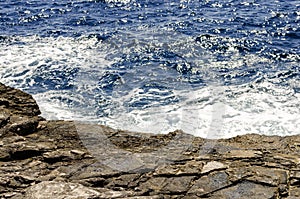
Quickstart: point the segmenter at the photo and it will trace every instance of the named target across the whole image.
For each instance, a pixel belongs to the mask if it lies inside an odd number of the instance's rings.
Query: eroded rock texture
[[[235,137],[230,139],[210,140],[199,138],[177,131],[165,135],[143,134],[112,129],[108,127],[74,122],[58,121],[46,121],[39,116],[40,112],[37,105],[30,95],[0,84],[0,198],[57,199],[119,198],[151,199],[156,198],[220,198],[232,199],[251,198],[284,198],[293,199],[300,198],[300,136],[283,137],[275,136],[247,135]]]

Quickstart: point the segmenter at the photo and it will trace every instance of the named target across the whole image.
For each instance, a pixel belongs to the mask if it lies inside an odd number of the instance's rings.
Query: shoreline
[[[19,90],[8,87],[0,83],[0,182],[0,198],[96,198],[135,198],[139,199],[162,198],[290,198],[300,198],[300,135],[286,136],[269,136],[253,134],[248,134],[226,139],[206,139],[186,134],[181,131],[176,131],[166,134],[139,133],[114,129],[105,126],[66,121],[48,121],[41,117],[39,108],[32,96]]]

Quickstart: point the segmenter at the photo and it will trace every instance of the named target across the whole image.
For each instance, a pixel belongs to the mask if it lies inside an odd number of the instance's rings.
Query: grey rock
[[[254,183],[245,181],[237,184],[233,186],[228,187],[215,192],[209,195],[207,198],[209,198],[216,199],[214,198],[223,199],[250,199],[248,198],[255,199],[263,199],[261,198],[268,199],[272,199],[277,197],[277,188],[275,187],[264,186],[264,185]]]
[[[188,191],[190,184],[194,178],[193,176],[183,176],[181,177],[153,177],[148,180],[144,183],[142,183],[139,187],[139,189],[151,192],[151,194],[164,194],[169,195],[180,194],[184,194]]]
[[[229,179],[229,175],[225,172],[223,171],[219,171],[221,172],[215,172],[208,175],[203,176],[199,179],[194,182],[193,186],[189,189],[188,194],[191,195],[203,196],[203,197],[218,190],[220,190],[232,184],[233,184]]]

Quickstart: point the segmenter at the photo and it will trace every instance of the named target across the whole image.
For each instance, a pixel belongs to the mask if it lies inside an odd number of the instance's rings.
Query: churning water
[[[180,1],[143,0],[59,1],[30,1],[0,0],[0,82],[23,90],[33,95],[40,107],[45,118],[90,121],[118,128],[145,132],[164,133],[178,129],[197,136],[214,138],[227,137],[248,133],[256,133],[270,135],[290,135],[299,133],[300,123],[300,2],[295,0],[268,1],[258,0],[246,0],[218,1],[214,0],[196,1],[192,0]]]

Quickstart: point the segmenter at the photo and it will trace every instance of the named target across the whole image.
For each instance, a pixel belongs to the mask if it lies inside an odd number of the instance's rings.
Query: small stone
[[[62,161],[72,160],[73,158],[72,153],[71,155],[70,151],[61,150],[57,150],[55,151],[54,151],[43,153],[43,156],[47,162],[51,162]]]
[[[21,193],[15,192],[7,192],[9,193],[4,193],[2,196],[5,198],[20,198],[21,197]]]
[[[76,155],[78,155],[82,156],[86,154],[86,152],[79,150],[73,149],[75,150],[71,150],[70,152]]]
[[[195,159],[196,160],[211,160],[211,156],[210,156],[206,154],[200,155],[202,154],[198,155]]]
[[[201,171],[201,175],[202,174],[208,173],[212,171],[225,169],[228,168],[227,166],[220,162],[214,161],[210,162],[208,162],[208,163],[204,165]]]
[[[46,126],[47,122],[45,121],[40,121],[37,127],[38,130],[41,130],[46,128]]]

